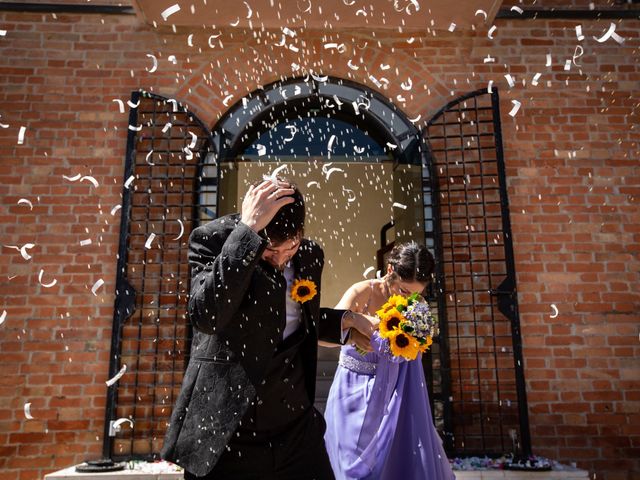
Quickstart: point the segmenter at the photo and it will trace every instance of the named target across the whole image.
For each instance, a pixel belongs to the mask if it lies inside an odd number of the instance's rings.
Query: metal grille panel
[[[440,221],[440,262],[439,283],[444,295],[440,313],[446,320],[448,365],[443,364],[443,373],[448,379],[449,398],[443,396],[442,421],[451,437],[447,439],[450,452],[458,455],[481,454],[500,454],[514,450],[514,437],[522,452],[530,452],[515,283],[515,279],[501,141],[497,90],[491,94],[484,90],[475,92],[449,104],[430,121],[427,131],[437,186]],[[440,412],[436,407],[436,422]]]
[[[188,236],[196,222],[202,164],[210,150],[211,141],[208,129],[195,117],[175,101],[146,93],[134,92],[131,103],[138,106],[131,109],[122,215],[121,237],[114,332],[119,337],[112,346],[111,375],[125,365],[128,371],[109,391],[106,423],[121,418],[128,418],[134,421],[132,429],[125,423],[114,436],[105,435],[105,453],[115,458],[156,458],[160,450],[173,405],[178,394],[188,359],[189,341],[191,334],[186,312],[189,284],[188,259]]]

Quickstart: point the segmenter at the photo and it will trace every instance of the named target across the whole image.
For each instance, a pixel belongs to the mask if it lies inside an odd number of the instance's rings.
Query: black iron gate
[[[131,97],[123,192],[110,368],[110,378],[126,366],[126,372],[116,383],[108,388],[103,454],[114,459],[155,458],[160,450],[172,407],[178,394],[189,353],[190,328],[186,315],[189,282],[187,254],[189,234],[197,221],[199,208],[215,207],[200,204],[200,189],[210,189],[215,204],[216,177],[203,178],[202,166],[207,155],[211,153],[212,143],[208,128],[177,101],[144,92],[134,92]]]
[[[498,92],[482,89],[464,96],[448,104],[431,119],[426,130],[430,148],[431,179],[425,180],[425,189],[433,193],[434,207],[439,210],[440,225],[435,227],[438,267],[436,287],[440,293],[438,310],[444,327],[441,340],[449,353],[434,367],[438,389],[434,394],[436,423],[441,412],[449,455],[500,454],[518,449],[527,455],[531,451],[516,291],[515,271],[502,146]]]

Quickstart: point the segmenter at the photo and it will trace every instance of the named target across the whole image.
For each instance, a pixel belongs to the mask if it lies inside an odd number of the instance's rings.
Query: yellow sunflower
[[[392,295],[388,300],[376,313],[381,319],[386,315],[392,310],[398,311],[402,310],[408,306],[407,299],[400,295]],[[400,309],[398,310],[398,306]]]
[[[379,327],[379,331],[381,336],[385,338],[390,336],[393,331],[400,328],[401,322],[406,321],[405,317],[399,312],[395,308],[381,315],[378,310],[380,320]]]
[[[423,353],[427,351],[433,343],[433,340],[431,336],[427,336],[426,339],[425,343],[421,344],[419,344],[419,351]]]
[[[317,293],[317,289],[315,284],[313,281],[305,279],[297,279],[293,284],[291,290],[291,298],[295,301],[300,303],[304,303],[313,298]]]
[[[397,356],[401,356],[408,360],[415,360],[419,352],[419,344],[417,340],[408,334],[399,330],[395,330],[389,335],[390,348],[393,355]]]

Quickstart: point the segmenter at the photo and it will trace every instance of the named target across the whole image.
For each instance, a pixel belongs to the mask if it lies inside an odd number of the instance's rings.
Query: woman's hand
[[[350,344],[355,342],[356,346],[364,350],[371,351],[371,346],[369,343],[371,336],[378,328],[380,321],[379,317],[373,317],[370,315],[349,311],[345,316],[343,327],[341,328],[351,328],[351,334],[349,340]]]
[[[354,328],[352,328],[348,339],[348,343],[355,347],[361,353],[367,353],[373,350],[370,343],[370,338],[368,338],[359,331]]]

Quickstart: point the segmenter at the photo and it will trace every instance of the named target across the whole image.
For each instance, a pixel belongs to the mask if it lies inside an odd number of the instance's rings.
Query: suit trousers
[[[312,407],[289,428],[283,432],[273,436],[260,433],[253,435],[242,431],[240,436],[234,436],[212,471],[204,477],[198,477],[186,471],[184,480],[331,480],[335,478],[333,474],[323,438],[327,426],[321,413]]]

